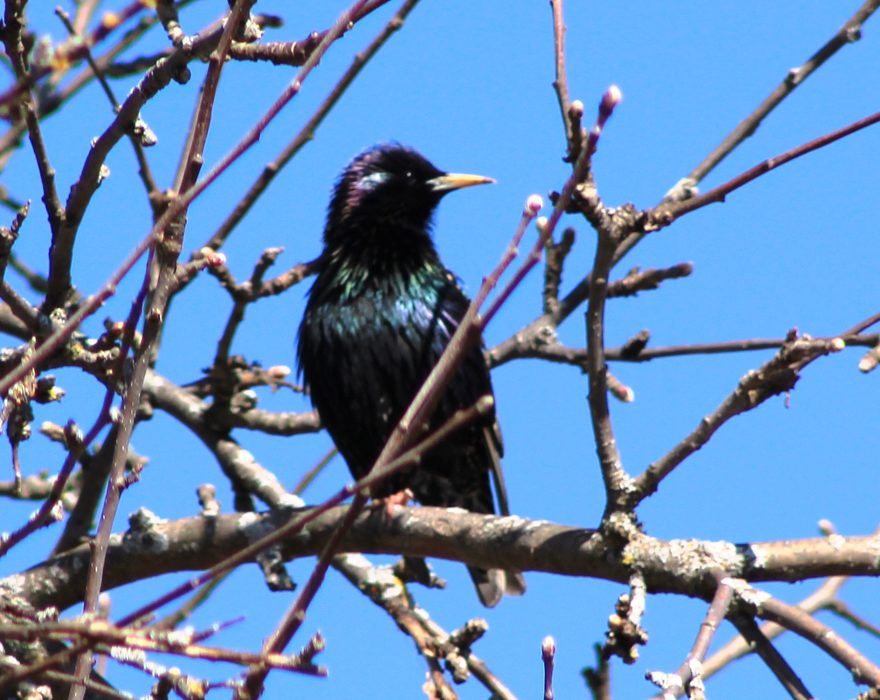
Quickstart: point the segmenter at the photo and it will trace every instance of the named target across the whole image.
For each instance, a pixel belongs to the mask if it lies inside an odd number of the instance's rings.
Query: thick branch
[[[435,508],[397,508],[390,514],[371,509],[360,514],[342,542],[342,550],[444,558],[487,567],[509,568],[597,578],[627,583],[635,569],[643,573],[648,591],[677,593],[712,600],[716,586],[715,572],[720,569],[746,581],[795,581],[835,575],[880,576],[880,534],[747,544],[691,540],[662,540],[637,534],[617,558],[608,557],[608,544],[596,531],[510,516],[499,517]],[[301,510],[282,509],[262,514],[247,513],[166,521],[140,517],[137,522],[151,522],[150,528],[139,527],[111,540],[105,570],[105,585],[110,588],[173,571],[206,569],[286,523]],[[89,545],[82,545],[25,572],[0,580],[0,586],[15,591],[36,607],[74,605],[81,595],[89,556]],[[310,556],[320,552],[349,509],[341,505],[320,515],[299,534],[280,544],[284,558]]]

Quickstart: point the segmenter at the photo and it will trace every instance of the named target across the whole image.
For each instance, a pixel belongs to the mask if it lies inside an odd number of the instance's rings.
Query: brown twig
[[[683,278],[692,274],[694,267],[692,263],[685,262],[667,268],[642,270],[637,267],[630,270],[624,278],[608,283],[607,298],[634,296],[641,291],[654,290],[659,288],[661,283],[666,280]]]
[[[781,348],[788,342],[785,338],[773,339],[754,338],[741,340],[654,347],[644,347],[635,352],[627,345],[606,349],[606,360],[624,362],[644,362],[671,357],[746,352]],[[488,350],[486,356],[490,366],[495,367],[516,359],[527,358],[541,359],[583,368],[587,357],[586,349],[566,346],[555,340],[540,336],[531,336],[507,340],[498,346]],[[880,340],[880,334],[856,335],[838,335],[849,347],[874,347]],[[817,340],[831,342],[834,338],[818,338]]]
[[[4,638],[24,641],[38,638],[65,641],[87,641],[94,645],[96,650],[109,654],[111,647],[123,647],[131,650],[150,651],[212,661],[221,661],[242,665],[262,663],[271,668],[322,676],[326,675],[327,671],[308,662],[304,664],[301,655],[257,654],[201,645],[195,641],[202,635],[191,630],[162,630],[154,626],[142,627],[116,626],[100,618],[78,620],[46,621],[37,626],[30,624],[0,624],[0,633]]]
[[[13,481],[0,481],[0,496],[10,497],[19,500],[25,500],[44,501],[51,493],[56,479],[48,474],[25,476],[18,485]],[[79,484],[69,479],[61,496],[61,502],[65,511],[71,511],[78,498],[80,491]]]
[[[545,265],[543,299],[543,309],[545,314],[552,314],[558,309],[559,299],[559,289],[562,279],[562,272],[565,260],[570,252],[575,241],[575,231],[571,228],[565,228],[558,244],[551,239],[547,239],[545,254]]]
[[[35,334],[40,327],[40,315],[38,310],[34,307],[12,287],[5,280],[0,283],[0,300],[6,303],[12,313],[28,328]]]
[[[621,240],[620,234],[612,219],[606,213],[597,193],[593,189],[588,201],[584,190],[580,191],[582,207],[590,207],[584,213],[593,225],[598,237],[592,272],[586,324],[587,357],[584,365],[589,376],[589,402],[591,418],[606,494],[605,517],[621,507],[623,495],[629,488],[632,479],[625,471],[615,440],[608,404],[608,383],[604,353],[604,319],[608,280],[616,249]],[[587,147],[583,153],[587,161],[595,150],[605,122],[612,114],[620,99],[620,92],[615,86],[606,92],[601,101],[597,121],[590,133]]]
[[[94,78],[94,74],[90,67],[85,67],[61,88],[54,91],[40,101],[38,105],[38,117],[42,119],[65,105],[70,98],[76,94]],[[145,17],[134,27],[126,32],[121,39],[96,60],[96,64],[103,73],[107,74],[113,60],[142,36],[155,22],[155,18]],[[4,163],[12,155],[13,149],[17,148],[26,125],[22,124],[13,124],[0,138],[0,164]],[[32,67],[32,75],[40,72],[40,68]],[[137,2],[133,5],[142,8],[142,3]],[[66,60],[61,56],[61,64]],[[151,67],[152,62],[143,69]],[[88,41],[84,44],[91,46]]]
[[[546,328],[554,329],[574,311],[589,296],[590,280],[588,276],[576,285],[560,302],[556,310],[551,314],[545,314],[528,325],[525,329],[521,329],[514,337],[543,333]],[[867,0],[862,6],[826,46],[819,50],[813,58],[822,56],[822,63],[848,40],[858,37],[859,27],[877,8],[880,3],[876,0]],[[687,190],[686,177],[667,196],[655,209],[649,212],[654,220],[667,207],[674,208],[681,197],[693,194],[692,190]],[[615,256],[615,263],[635,247],[644,236],[647,230],[634,229],[620,245]],[[726,144],[704,160],[704,164],[697,169],[703,171],[698,177],[704,177],[708,172],[706,164],[717,160],[722,151],[728,152],[742,141],[731,135],[722,143]],[[769,111],[760,107],[742,123],[746,124],[751,121],[757,124]],[[798,85],[821,63],[817,63],[804,73],[804,65],[798,71]],[[716,188],[710,194],[721,195],[721,188]],[[643,227],[647,220],[643,219],[637,223]],[[651,221],[655,225],[666,225],[656,221]],[[824,55],[828,48],[834,49]],[[692,211],[692,205],[689,205],[688,211]],[[703,202],[707,194],[700,198]],[[840,38],[845,40],[839,45]],[[682,193],[673,195],[677,190]],[[777,105],[772,103],[771,108]]]
[[[143,147],[156,144],[155,137],[140,117],[132,124],[128,135],[138,162],[138,172],[146,190],[148,201],[155,206],[159,200],[159,192]],[[120,109],[119,104],[101,68],[95,60],[87,43],[84,50],[84,58],[108,99],[114,112]],[[56,7],[55,13],[61,20],[72,37],[79,38],[76,27],[66,11],[60,7]],[[154,216],[157,217],[159,212],[154,208]]]
[[[327,451],[321,459],[302,476],[300,480],[292,490],[296,494],[301,495],[305,490],[338,453],[337,447],[333,447]]]
[[[54,511],[65,490],[70,476],[77,462],[80,452],[94,441],[103,429],[109,422],[109,412],[113,397],[112,391],[105,393],[104,402],[92,427],[82,439],[81,443],[71,446],[59,472],[54,481],[49,495],[43,503],[37,513],[30,517],[25,525],[7,536],[0,538],[0,557],[31,534],[47,524],[51,519]]]
[[[91,33],[80,41],[71,39],[58,45],[49,61],[39,66],[33,66],[26,76],[20,76],[15,84],[0,95],[0,107],[5,106],[19,97],[23,92],[31,90],[38,80],[52,73],[57,65],[66,65],[81,58],[85,48],[98,45],[115,30],[137,14],[145,11],[145,7],[140,0],[134,0],[128,6],[115,13],[113,21],[101,21]]]
[[[11,259],[12,248],[18,237],[20,229],[30,211],[30,202],[27,202],[19,207],[13,220],[9,226],[0,226],[0,281],[4,280],[7,264]]]
[[[273,472],[259,464],[251,453],[244,449],[222,431],[214,430],[208,419],[209,406],[198,398],[150,369],[144,378],[144,395],[157,407],[165,411],[185,425],[201,440],[218,461],[224,473],[230,481],[238,499],[249,499],[251,494],[255,495],[272,508],[283,509],[300,505],[302,501],[290,495]],[[320,425],[314,413],[304,414],[290,414],[289,425],[294,428],[286,434],[318,431]]]
[[[860,39],[862,25],[880,6],[880,0],[866,0],[853,16],[849,18],[833,37],[800,66],[789,70],[782,82],[771,92],[751,114],[747,117],[687,176],[674,186],[664,198],[665,202],[679,201],[692,195],[694,189],[710,171],[746,139],[755,133],[763,121],[779,104],[841,48]]]
[[[564,38],[566,30],[562,0],[551,0],[550,4],[552,13],[553,24],[555,75],[553,86],[557,96],[557,100],[565,132],[566,142],[566,161],[574,163],[580,154],[580,147],[583,142],[583,136],[579,121],[576,125],[572,119],[565,60],[566,55]]]
[[[88,460],[88,468],[82,469],[80,473],[85,487],[70,517],[65,524],[63,531],[51,553],[56,554],[76,545],[89,532],[109,475],[112,462],[112,457],[118,429],[113,425],[101,446]],[[82,453],[79,460],[85,461]]]
[[[648,679],[664,688],[664,700],[677,697],[681,691],[686,692],[689,698],[695,699],[698,693],[702,698],[703,684],[703,661],[710,645],[727,614],[733,600],[733,587],[719,575],[717,589],[692,647],[681,666],[673,674],[662,674],[648,673]],[[662,682],[658,682],[658,676],[662,676]]]
[[[248,304],[254,300],[253,291],[261,286],[263,278],[270,266],[274,264],[283,249],[278,247],[265,250],[261,255],[253,270],[247,285],[237,285],[230,291],[233,298],[233,306],[226,324],[219,340],[213,364],[213,372],[219,377],[223,376],[224,370],[228,363],[231,345],[236,332],[244,319],[245,311]],[[229,396],[225,396],[221,393],[215,393],[219,401],[228,403]]]
[[[51,164],[37,115],[37,108],[32,94],[29,89],[20,94],[19,107],[23,112],[42,185],[44,202],[54,242],[64,218],[64,210],[60,201],[55,183],[55,171]],[[19,83],[27,83],[29,79],[29,68],[23,41],[24,21],[24,0],[11,0],[6,3],[4,17],[5,30],[2,34],[2,39]]]
[[[168,59],[159,61],[129,93],[110,126],[94,141],[84,164],[79,178],[72,188],[66,204],[64,223],[54,244],[50,260],[49,289],[46,300],[47,310],[63,304],[70,287],[70,268],[74,243],[80,222],[91,199],[101,182],[103,164],[109,152],[136,121],[144,104],[179,75],[192,58],[192,54],[178,49]],[[223,35],[223,31],[218,30],[199,38],[199,49],[204,51],[206,47],[216,47]],[[156,230],[163,231],[173,216],[169,215],[157,222]],[[173,215],[178,214],[197,193],[193,192],[188,200],[176,206]]]
[[[644,222],[644,231],[654,231],[669,225],[677,218],[710,204],[724,201],[729,194],[767,173],[785,164],[814,151],[829,145],[856,132],[880,122],[880,111],[854,122],[842,128],[819,137],[774,157],[767,159],[725,183],[701,195],[677,202],[665,203],[647,212]],[[628,249],[619,251],[618,259],[627,252]],[[634,236],[630,240],[634,241],[638,237]]]
[[[157,234],[165,230],[170,222],[221,175],[231,164],[256,143],[267,126],[298,93],[303,81],[320,61],[329,46],[339,35],[328,33],[310,57],[299,74],[259,121],[242,139],[203,179],[171,201],[151,231],[138,245],[98,294],[89,297],[69,319],[67,323],[43,342],[28,364],[24,364],[0,379],[0,395],[33,367],[44,361],[73,333],[84,318],[94,312],[108,297],[113,295],[118,284],[140,258],[152,245]],[[156,66],[129,95],[112,125],[96,140],[83,168],[83,173],[68,199],[66,225],[70,225],[72,219],[79,221],[85,206],[97,187],[100,167],[106,154],[124,132],[123,125],[129,123],[144,102],[169,82],[185,64],[184,56],[174,53],[169,60]],[[214,32],[200,39],[200,46],[216,46],[220,33]],[[364,4],[363,13],[367,12],[388,0],[373,0]],[[72,236],[65,239],[66,257],[72,250]],[[56,290],[68,287],[56,281]],[[57,292],[55,296],[62,297],[63,293]],[[50,289],[53,275],[50,271]],[[77,216],[70,215],[73,208]],[[69,260],[66,267],[69,277]]]
[[[732,615],[731,620],[742,636],[746,640],[774,674],[793,700],[815,700],[815,696],[807,689],[800,678],[770,641],[763,634],[753,618],[743,615]]]
[[[159,230],[161,237],[153,251],[158,270],[157,278],[148,298],[142,341],[135,355],[134,366],[123,400],[122,414],[114,450],[106,494],[96,535],[83,604],[85,615],[95,610],[100,591],[107,548],[122,491],[125,487],[123,473],[147,367],[159,337],[169,295],[174,283],[177,259],[182,245],[184,223],[186,208],[181,206]],[[218,84],[232,37],[247,14],[254,0],[237,0],[229,13],[226,26],[211,57],[194,122],[193,135],[176,184],[176,192],[193,189],[203,154]],[[87,652],[80,655],[76,667],[77,678],[85,678],[89,671],[92,656]],[[75,686],[71,691],[70,700],[82,700],[84,689]]]
[[[853,677],[856,681],[874,687],[880,686],[880,668],[863,655],[827,626],[802,609],[785,603],[776,598],[762,594],[756,600],[754,596],[748,596],[750,605],[755,603],[760,616],[783,626],[816,645],[841,664]],[[738,591],[741,598],[744,592]]]
[[[807,365],[819,357],[841,350],[846,346],[840,338],[828,340],[791,337],[773,358],[756,370],[752,370],[742,378],[735,389],[712,414],[703,418],[695,429],[663,457],[649,466],[644,472],[635,479],[627,496],[627,507],[634,507],[656,490],[662,480],[691,454],[702,447],[722,425],[735,416],[753,409],[771,397],[790,390],[798,380],[800,371]]]
[[[702,664],[702,674],[705,681],[734,661],[755,651],[743,637],[737,636],[718,650]],[[836,600],[835,596],[848,577],[836,576],[829,578],[813,593],[798,603],[798,607],[809,613],[822,609],[830,609]],[[773,622],[765,622],[759,628],[762,635],[768,640],[772,640],[784,632],[785,628]],[[664,700],[659,696],[655,696],[652,700]],[[676,693],[676,697],[680,696],[684,691]]]
[[[587,667],[582,670],[582,674],[593,697],[593,700],[612,700],[610,685],[610,667],[609,660],[604,654],[600,645],[596,644],[594,648],[597,660],[596,667]]]
[[[213,249],[219,249],[234,229],[281,170],[301,149],[304,145],[313,139],[318,128],[364,67],[387,41],[393,33],[401,27],[418,0],[407,0],[365,49],[354,57],[352,64],[343,74],[297,135],[290,141],[273,161],[266,165],[261,173],[217,230],[211,236],[205,245]]]

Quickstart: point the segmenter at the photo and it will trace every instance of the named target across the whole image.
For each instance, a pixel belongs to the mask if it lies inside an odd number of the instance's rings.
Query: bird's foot
[[[374,499],[374,503],[377,507],[381,506],[384,507],[384,512],[387,517],[391,517],[395,506],[406,506],[410,500],[414,500],[414,493],[408,488],[402,490],[384,497]]]

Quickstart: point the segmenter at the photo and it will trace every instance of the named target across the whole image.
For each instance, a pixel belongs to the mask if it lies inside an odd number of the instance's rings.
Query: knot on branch
[[[615,611],[608,619],[608,628],[606,632],[606,643],[602,651],[602,656],[606,659],[616,656],[620,657],[626,664],[632,664],[639,658],[638,646],[647,644],[648,634],[641,626],[641,619],[645,611],[647,592],[645,581],[641,574],[637,572],[630,577],[630,591],[620,595],[615,605]]]

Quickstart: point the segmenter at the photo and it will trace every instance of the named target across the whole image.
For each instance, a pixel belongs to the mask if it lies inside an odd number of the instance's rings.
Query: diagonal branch
[[[880,111],[819,137],[774,157],[767,159],[725,183],[703,194],[679,202],[665,203],[647,212],[643,231],[648,232],[667,226],[681,216],[712,203],[723,202],[729,194],[761,176],[789,162],[814,151],[820,149],[861,130],[880,122]],[[629,245],[618,254],[620,258],[637,242],[638,236],[633,236],[627,241]]]
[[[37,114],[37,108],[31,91],[29,89],[21,95],[19,105],[24,117],[41,180],[43,192],[43,200],[47,212],[53,239],[57,236],[64,219],[64,211],[59,198],[55,183],[55,171],[51,164]],[[27,84],[29,80],[29,71],[23,38],[24,22],[25,0],[10,0],[5,4],[4,21],[5,26],[2,37],[6,52],[12,63],[18,81],[23,84]]]
[[[752,113],[736,126],[732,132],[687,176],[680,181],[664,198],[664,202],[673,202],[688,197],[708,173],[712,170],[741,143],[756,132],[764,118],[768,116],[780,103],[839,50],[861,38],[861,27],[880,6],[880,0],[866,0],[853,16],[849,18],[833,37],[820,48],[801,66],[790,69],[783,80],[762,102]]]
[[[713,413],[703,418],[695,429],[664,456],[652,464],[634,480],[632,489],[628,496],[628,507],[634,507],[657,490],[661,481],[687,458],[706,444],[720,427],[735,416],[755,408],[772,397],[791,390],[799,378],[800,370],[819,357],[842,350],[846,345],[839,337],[829,340],[791,337],[773,358],[756,370],[750,371],[741,379],[736,388]]]
[[[801,679],[771,642],[764,635],[753,618],[743,615],[733,615],[731,619],[744,639],[752,646],[756,652],[774,674],[793,700],[816,700],[814,695],[808,690]]]
[[[84,615],[96,611],[101,587],[107,548],[122,492],[126,485],[123,475],[137,410],[141,400],[145,375],[159,338],[169,294],[175,280],[176,264],[182,242],[186,208],[180,207],[176,219],[170,219],[159,232],[161,237],[153,250],[158,270],[156,282],[148,298],[142,341],[135,354],[134,366],[123,401],[122,413],[116,438],[108,482],[89,568],[83,605]],[[254,0],[236,0],[216,48],[212,55],[195,120],[196,124],[189,150],[184,159],[186,173],[177,184],[190,191],[200,168],[190,166],[201,162],[217,88],[229,45],[239,25],[248,14]],[[84,651],[77,660],[76,669],[77,678],[83,679],[88,675],[91,664],[91,654]],[[82,700],[84,688],[77,685],[71,689],[70,700]],[[133,314],[139,312],[141,303],[135,302]],[[152,271],[148,271],[147,279],[152,278]]]
[[[351,65],[340,78],[325,99],[295,137],[290,141],[273,161],[265,166],[258,178],[253,182],[247,192],[207,242],[206,246],[215,249],[219,249],[231,233],[278,174],[301,149],[315,137],[315,133],[326,117],[335,106],[361,71],[396,31],[402,27],[405,20],[418,0],[406,0],[392,18],[366,48],[355,56]]]

